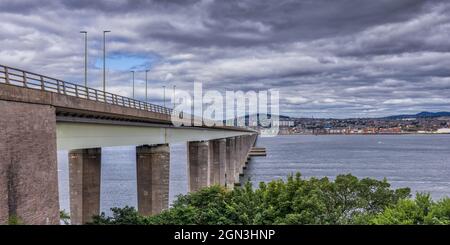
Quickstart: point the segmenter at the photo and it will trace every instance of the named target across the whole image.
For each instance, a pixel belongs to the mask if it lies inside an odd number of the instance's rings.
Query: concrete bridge
[[[99,214],[100,206],[101,147],[129,145],[136,145],[137,192],[139,213],[146,215],[159,213],[168,207],[170,152],[170,143],[187,142],[188,157],[187,168],[189,192],[214,184],[218,184],[232,188],[238,182],[249,153],[257,138],[256,131],[235,127],[174,127],[171,122],[171,109],[98,90],[10,67],[0,65],[0,224],[5,224],[12,219],[17,219],[26,224],[59,224],[59,210],[57,160],[57,150],[69,150],[69,171],[71,219],[73,224],[82,224],[88,222],[93,215]]]

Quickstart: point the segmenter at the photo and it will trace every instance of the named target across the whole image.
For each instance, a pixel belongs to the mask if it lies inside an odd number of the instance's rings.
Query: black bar
[[[450,226],[352,226],[347,226],[4,226],[0,227],[0,235],[4,238],[11,238],[15,242],[25,241],[42,242],[56,242],[60,244],[78,242],[109,242],[129,244],[160,244],[154,241],[167,241],[175,243],[211,244],[237,242],[258,244],[265,243],[282,244],[278,242],[299,242],[304,244],[326,242],[332,244],[364,244],[368,242],[380,244],[398,242],[398,244],[405,244],[405,242],[424,242],[429,245],[433,241],[446,240],[450,231]],[[254,234],[250,239],[249,234]]]

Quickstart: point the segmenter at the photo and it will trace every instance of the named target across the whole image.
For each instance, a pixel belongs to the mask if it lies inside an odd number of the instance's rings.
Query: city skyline
[[[164,86],[191,89],[194,81],[203,82],[206,89],[265,90],[273,88],[280,90],[280,114],[295,117],[349,118],[356,117],[379,117],[400,114],[413,114],[423,111],[450,111],[450,100],[448,96],[450,88],[450,48],[448,37],[450,30],[449,3],[445,1],[420,1],[416,0],[384,1],[280,1],[276,4],[266,4],[256,1],[174,1],[169,3],[165,1],[20,1],[0,1],[0,26],[3,30],[0,36],[0,63],[83,84],[84,80],[84,36],[78,33],[83,30],[88,31],[88,85],[97,88],[102,87],[102,30],[111,30],[107,37],[107,91],[130,97],[132,92],[130,70],[142,71],[149,69],[150,102],[162,104]],[[137,97],[144,100],[144,72],[136,72]]]

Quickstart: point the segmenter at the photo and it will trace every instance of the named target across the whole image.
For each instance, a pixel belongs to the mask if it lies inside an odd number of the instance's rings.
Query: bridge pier
[[[235,187],[234,186],[235,180],[235,170],[236,156],[235,158],[236,152],[236,142],[234,137],[232,137],[226,139],[226,170],[225,168],[226,176],[226,187],[231,188]]]
[[[194,192],[200,189],[208,186],[208,176],[209,154],[209,146],[207,141],[195,141],[193,142],[188,142],[187,152],[188,158],[188,188],[189,192]]]
[[[257,134],[253,134],[251,135],[247,135],[237,136],[236,139],[237,150],[236,157],[236,170],[237,174],[236,179],[236,184],[240,184],[240,181],[239,176],[243,175],[245,167],[248,161],[248,155],[250,151],[256,142],[257,136]]]
[[[239,177],[241,173],[241,150],[242,152],[241,145],[241,140],[240,136],[236,136],[235,139],[235,145],[234,166],[234,184],[239,184]]]
[[[59,209],[58,188],[56,134],[55,108],[47,105],[16,102],[4,100],[0,100],[0,224],[6,224],[16,222],[29,225],[36,224],[42,225],[47,224],[59,224]],[[0,95],[4,93],[0,88]]]
[[[215,140],[209,140],[209,154],[208,177],[208,184],[209,186],[218,184],[224,186],[225,184],[225,180],[226,150],[226,139],[219,139]]]
[[[238,177],[237,181],[239,184],[239,176],[243,175],[244,173],[244,166],[245,164],[243,156],[245,153],[245,137],[247,136],[238,136],[238,145],[239,151],[237,155],[238,159]]]
[[[136,147],[137,180],[138,211],[140,214],[145,216],[157,214],[168,208],[169,196],[170,152],[170,148],[168,144],[162,144],[153,146],[145,145]]]
[[[245,167],[247,163],[248,155],[249,152],[253,145],[253,135],[248,135],[244,137],[244,142],[245,140],[244,147],[245,147],[244,154],[242,156],[243,166]]]
[[[69,151],[69,177],[70,199],[70,210],[71,224],[77,225],[84,224],[91,221],[94,215],[99,215],[100,211],[100,194],[101,172],[101,148],[93,148],[89,149],[81,149]]]

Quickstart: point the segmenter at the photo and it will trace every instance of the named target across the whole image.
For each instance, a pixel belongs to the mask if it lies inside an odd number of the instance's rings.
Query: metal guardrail
[[[147,111],[169,115],[172,113],[172,109],[122,96],[72,83],[63,81],[61,80],[11,67],[0,65],[0,83],[33,89],[51,92],[99,102]]]

